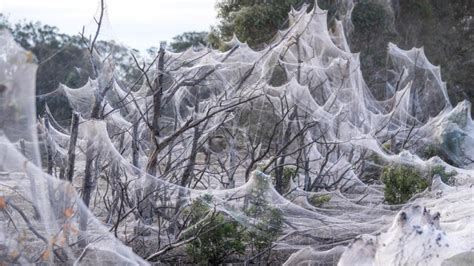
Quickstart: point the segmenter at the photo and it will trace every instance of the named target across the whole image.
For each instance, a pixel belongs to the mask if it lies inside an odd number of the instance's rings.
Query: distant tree
[[[180,35],[173,37],[173,41],[170,43],[170,47],[173,51],[177,52],[181,52],[191,47],[196,47],[201,45],[206,46],[208,43],[207,39],[208,33],[209,32],[196,32],[192,31],[194,32],[186,32]]]
[[[248,42],[249,45],[256,46],[269,40],[274,36],[278,29],[282,27],[287,19],[291,6],[298,5],[305,1],[299,0],[239,0],[235,1],[225,0],[219,0],[216,5],[218,16],[220,20],[218,25],[211,34],[218,36],[222,39],[227,40],[231,38],[235,34],[241,41]]]
[[[135,56],[140,58],[142,56],[138,50],[132,49],[124,45],[111,40],[112,41],[98,41],[96,44],[96,49],[102,54],[113,59],[115,66],[116,75],[119,77],[118,81],[122,82],[125,87],[132,87],[136,89],[141,86],[141,72],[137,68],[134,61],[132,54]],[[151,57],[156,56],[156,52],[155,54],[150,54]]]
[[[474,102],[474,82],[471,77],[474,70],[474,26],[474,2],[470,0],[449,1],[435,0],[392,0],[388,2],[377,0],[363,0],[355,2],[351,18],[354,28],[348,39],[352,51],[361,53],[361,68],[366,81],[373,90],[376,96],[382,97],[385,83],[386,51],[388,42],[393,42],[405,49],[424,46],[427,56],[433,63],[441,66],[443,78],[448,84],[448,92],[451,98],[455,102],[468,98]],[[291,6],[299,6],[304,2],[312,4],[314,1],[298,0],[218,0],[216,5],[219,21],[218,25],[212,29],[208,37],[209,44],[214,47],[224,49],[223,40],[230,40],[234,34],[242,41],[246,42],[253,47],[258,47],[272,38],[278,29],[286,27],[287,14]],[[323,9],[328,10],[328,24],[331,28],[335,19],[341,19],[346,7],[336,0],[319,0],[318,5]]]
[[[1,27],[6,28],[11,31],[16,41],[24,48],[31,51],[36,57],[38,61],[38,65],[36,85],[36,91],[37,95],[45,94],[53,91],[57,89],[60,83],[64,84],[70,87],[78,87],[83,85],[88,79],[90,71],[90,63],[84,53],[84,48],[78,36],[71,36],[60,33],[58,28],[54,26],[44,25],[39,22],[27,22],[23,21],[12,25],[6,16],[0,14]],[[41,97],[37,97],[37,105],[38,113],[42,113],[44,109],[44,103],[48,103],[54,116],[61,122],[68,123],[71,114],[69,106],[66,99],[59,95],[55,97],[49,97],[47,100]]]
[[[369,0],[362,0],[356,4],[352,12],[352,16],[353,31],[349,39],[352,52],[360,52],[360,62],[364,77],[369,87],[373,88],[375,93],[379,98],[383,96],[384,88],[386,80],[384,75],[386,64],[386,50],[388,42],[396,37],[396,34],[393,25],[393,15],[389,7],[377,1]]]
[[[72,88],[82,87],[88,80],[92,71],[89,58],[84,45],[79,36],[60,33],[58,28],[54,26],[44,25],[39,22],[27,22],[23,21],[12,25],[6,16],[0,14],[0,29],[5,28],[11,31],[16,41],[24,48],[31,51],[36,57],[39,64],[37,72],[36,89],[37,96],[49,93],[57,89],[60,83]],[[116,65],[116,69],[121,81],[126,83],[125,86],[130,86],[142,83],[136,82],[140,77],[140,73],[136,68],[129,48],[117,43],[113,41],[98,41],[96,47],[102,54],[112,56]],[[53,97],[37,97],[37,110],[39,114],[43,114],[45,103],[47,103],[56,119],[63,124],[68,124],[71,116],[71,111],[66,98],[58,94]],[[135,50],[133,53],[139,55],[139,52]]]
[[[396,29],[399,34],[396,43],[407,49],[415,46],[419,47],[423,46],[430,61],[437,65],[440,65],[443,78],[448,83],[448,92],[452,100],[456,102],[467,98],[474,102],[474,81],[471,76],[474,71],[474,1],[470,0],[445,1],[439,0],[408,0],[404,1],[392,0],[396,16],[395,23]]]

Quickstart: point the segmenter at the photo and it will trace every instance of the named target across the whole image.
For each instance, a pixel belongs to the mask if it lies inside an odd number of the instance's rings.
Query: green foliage
[[[392,147],[391,146],[391,141],[389,140],[387,141],[386,142],[382,144],[382,146],[386,151],[390,151]]]
[[[421,192],[428,187],[428,182],[424,179],[419,171],[412,167],[405,165],[391,165],[384,167],[381,178],[382,181],[385,185],[385,200],[390,204],[402,204],[408,201],[411,197],[417,193]]]
[[[437,146],[433,145],[424,145],[423,150],[422,148],[421,156],[426,159],[429,159],[436,156],[439,156],[441,152],[439,148]]]
[[[235,32],[240,41],[248,42],[250,46],[255,46],[271,39],[276,32],[284,24],[291,6],[293,6],[301,2],[300,0],[259,1],[251,0],[242,0],[234,1],[220,0],[217,4],[218,16],[221,20],[218,26],[219,36],[224,39],[230,39]]]
[[[356,30],[361,33],[374,32],[386,26],[388,22],[388,15],[386,11],[384,6],[378,3],[373,2],[366,0],[360,2],[354,7],[352,15],[352,21]]]
[[[432,177],[436,175],[439,175],[444,183],[452,186],[455,185],[456,180],[454,178],[458,173],[454,170],[450,172],[447,172],[445,166],[440,165],[436,165],[430,169],[430,177]]]
[[[187,234],[192,235],[199,235],[196,239],[186,246],[186,251],[189,256],[193,258],[195,263],[202,264],[209,264],[216,265],[224,262],[228,256],[236,254],[242,254],[245,250],[245,244],[244,240],[246,236],[243,228],[240,224],[221,213],[212,215],[213,210],[208,206],[213,196],[207,195],[194,201],[189,208],[190,214],[190,222],[191,226],[196,226]]]
[[[177,36],[173,37],[173,41],[170,44],[171,49],[176,52],[181,52],[191,47],[202,45],[206,46],[208,43],[208,37],[209,33],[207,32],[186,32]]]
[[[266,189],[268,182],[258,182],[251,194],[255,197],[248,199],[248,205],[244,210],[245,214],[252,218],[254,222],[245,227],[221,213],[214,213],[210,207],[213,196],[208,195],[197,199],[189,206],[187,213],[189,216],[188,222],[193,228],[186,233],[186,237],[198,236],[186,248],[187,254],[194,259],[194,262],[200,264],[211,264],[216,265],[224,262],[227,257],[233,255],[243,254],[247,245],[257,254],[262,253],[269,253],[273,243],[278,237],[282,231],[283,219],[282,212],[278,209],[272,208],[259,192]]]
[[[11,31],[16,41],[24,48],[31,51],[39,62],[37,71],[36,90],[39,95],[54,91],[61,82],[71,87],[78,87],[83,85],[88,79],[91,68],[88,58],[83,45],[78,36],[71,36],[60,33],[58,28],[53,26],[44,25],[39,22],[23,22],[13,25],[9,23],[8,19],[0,14],[0,28],[5,28]],[[38,113],[43,113],[44,103],[48,104],[53,114],[58,121],[69,120],[71,114],[69,106],[64,96],[56,96],[46,100],[40,97],[37,98],[37,105]]]
[[[380,88],[374,88],[375,95],[380,98],[386,96],[382,94],[385,90],[382,84],[386,82],[378,79],[382,76],[375,72],[382,71],[386,66],[386,51],[387,43],[391,40],[393,36],[391,23],[393,16],[386,10],[390,9],[386,7],[379,2],[371,0],[364,0],[359,2],[355,5],[351,16],[354,27],[349,39],[352,51],[361,53],[360,59],[362,72],[367,83],[373,88],[376,83]]]
[[[468,98],[473,102],[474,96],[474,92],[470,88],[474,87],[474,82],[471,77],[474,70],[474,47],[471,45],[474,40],[474,27],[472,27],[472,15],[474,12],[474,6],[471,0],[443,1],[434,0],[408,0],[404,1],[399,1],[399,6],[396,10],[397,16],[395,22],[396,29],[399,34],[397,42],[404,48],[418,47],[423,46],[426,54],[432,63],[440,66],[443,71],[443,80],[447,82],[449,90],[448,91],[449,96],[456,102]]]
[[[72,88],[81,87],[87,82],[92,73],[89,55],[84,43],[78,35],[73,36],[61,33],[57,27],[43,24],[39,22],[22,22],[12,25],[4,15],[0,14],[0,28],[5,28],[11,31],[16,41],[24,48],[31,51],[35,56],[38,61],[38,65],[36,85],[36,91],[38,95],[45,94],[56,90],[60,83]],[[134,66],[135,65],[128,48],[112,41],[105,42],[100,41],[96,43],[96,50],[105,55],[110,55],[114,60],[118,74],[124,82],[131,84],[135,82],[141,74]],[[63,125],[67,125],[71,115],[71,111],[67,99],[63,96],[57,95],[54,97],[45,98],[37,97],[37,113],[42,114],[44,110],[44,104],[47,103],[54,117]]]
[[[332,197],[328,194],[329,195],[325,195],[317,196],[319,195],[314,195],[310,197],[308,197],[308,201],[313,205],[317,207],[319,207],[326,203],[330,201]]]
[[[466,133],[460,130],[452,130],[445,132],[443,132],[442,137],[442,149],[445,150],[448,155],[451,155],[447,157],[452,158],[455,162],[457,159],[462,157],[463,153],[462,149],[461,149],[465,136],[466,138]]]
[[[282,212],[280,210],[273,208],[269,208],[261,212],[262,209],[257,208],[253,208],[248,211],[248,215],[252,215],[258,218],[258,222],[254,226],[254,228],[249,230],[248,233],[249,241],[257,253],[261,253],[267,249],[271,249],[273,242],[276,241],[282,230],[283,220]]]
[[[137,68],[131,53],[135,54],[139,59],[139,52],[136,50],[130,49],[112,40],[113,41],[98,41],[96,44],[96,49],[103,55],[108,55],[112,58],[115,65],[116,74],[119,76],[121,81],[128,83],[125,85],[130,86],[137,81],[141,76],[141,71]],[[141,82],[135,85],[134,89],[139,89]]]
[[[405,0],[402,4],[405,9],[410,10],[410,14],[411,13],[422,18],[432,18],[434,14],[433,11],[433,7],[430,2],[432,1],[428,0]]]
[[[283,168],[282,179],[282,183],[281,185],[284,192],[288,191],[290,188],[291,179],[292,181],[296,176],[297,172],[295,171],[298,170],[294,167],[290,166],[286,166],[284,167]]]
[[[256,222],[252,226],[248,232],[249,243],[254,251],[255,250],[257,254],[266,250],[270,251],[273,243],[281,233],[284,219],[280,210],[275,208],[272,208],[265,197],[265,192],[268,188],[269,184],[268,180],[262,180],[266,177],[261,176],[261,177],[257,179],[257,184],[252,188],[251,197],[248,201],[248,207],[244,210],[248,217],[254,218]]]
[[[429,159],[436,156],[440,158],[444,161],[451,165],[456,166],[458,165],[458,163],[455,159],[457,158],[452,158],[452,156],[449,156],[445,150],[441,147],[438,145],[431,144],[427,144],[422,146],[420,150],[420,151],[417,152],[421,157],[425,159]],[[450,143],[454,141],[448,139],[446,144],[445,142],[445,147],[449,147],[448,144],[452,144]],[[455,144],[453,148],[456,148]]]
[[[468,117],[468,113],[466,112],[458,112],[451,114],[448,118],[448,120],[453,123],[456,124],[462,129],[466,128],[469,119]]]

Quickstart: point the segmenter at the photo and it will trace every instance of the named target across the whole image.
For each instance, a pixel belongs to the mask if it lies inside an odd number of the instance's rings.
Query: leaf
[[[47,261],[49,258],[51,254],[51,252],[49,248],[45,250],[41,255],[41,260],[43,261]]]
[[[2,196],[0,196],[0,209],[5,209],[7,204],[6,201],[6,199]]]
[[[72,207],[68,208],[67,207],[64,211],[64,215],[66,218],[70,218],[74,215],[74,211]]]
[[[18,251],[14,250],[9,253],[10,258],[14,258],[13,259],[17,258],[20,254]]]

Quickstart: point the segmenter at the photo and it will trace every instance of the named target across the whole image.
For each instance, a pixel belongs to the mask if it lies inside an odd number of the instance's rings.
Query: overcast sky
[[[159,41],[170,41],[172,37],[186,31],[208,31],[210,26],[216,22],[215,0],[107,0],[107,18],[102,36],[105,39],[113,39],[132,47],[142,50],[152,46],[159,46]],[[46,24],[57,26],[63,33],[76,34],[85,26],[91,30],[95,29],[93,22],[93,16],[98,12],[99,0],[0,0],[0,12],[6,14],[12,23],[22,19],[40,21]]]

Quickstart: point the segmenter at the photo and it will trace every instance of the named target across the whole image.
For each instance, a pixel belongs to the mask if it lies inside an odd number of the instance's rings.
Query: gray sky
[[[102,39],[113,39],[132,47],[142,50],[152,46],[159,46],[160,41],[170,41],[172,37],[186,31],[208,31],[210,26],[216,22],[215,0],[107,0],[107,17],[102,35]],[[47,24],[57,26],[63,33],[75,34],[82,30],[83,25],[90,31],[94,30],[93,16],[98,12],[99,0],[0,0],[0,12],[6,14],[12,23],[22,19],[37,21]]]

